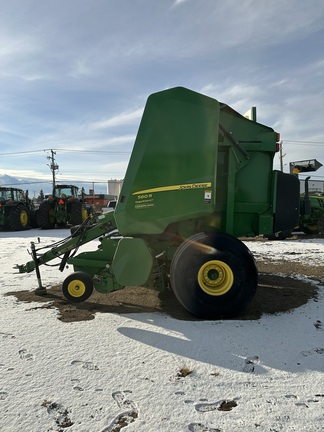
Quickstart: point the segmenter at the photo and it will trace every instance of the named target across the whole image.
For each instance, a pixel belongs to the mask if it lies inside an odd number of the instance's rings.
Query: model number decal
[[[153,194],[151,193],[149,194],[141,194],[137,196],[137,199],[141,200],[144,199],[152,198]]]

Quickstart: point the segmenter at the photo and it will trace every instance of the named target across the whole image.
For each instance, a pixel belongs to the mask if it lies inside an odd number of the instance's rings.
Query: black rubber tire
[[[184,241],[178,248],[171,262],[170,275],[171,287],[177,299],[190,313],[200,318],[209,319],[230,318],[241,314],[251,302],[256,292],[258,280],[258,273],[254,259],[248,248],[238,239],[227,234],[211,232],[213,233],[199,233]],[[211,289],[212,294],[203,289],[198,276],[203,268],[214,262],[221,263],[226,270],[221,274],[228,275],[228,288],[215,294],[216,290]]]
[[[8,226],[10,230],[14,231],[18,231],[25,230],[29,229],[29,220],[30,222],[29,212],[28,208],[24,205],[23,204],[19,204],[11,210],[8,216]]]
[[[289,237],[290,237],[293,231],[294,230],[285,230],[280,232],[275,235],[271,234],[268,234],[264,235],[264,238],[266,238],[270,240],[284,240]]]
[[[5,228],[6,230],[10,229],[10,227],[8,223],[9,219],[9,215],[12,209],[10,206],[6,205],[5,205],[3,209],[4,214],[4,218],[3,223],[4,221],[3,228]]]
[[[56,224],[58,225],[56,226],[61,227],[65,227],[66,226],[66,222],[61,222]]]
[[[73,226],[77,225],[81,225],[84,219],[83,217],[84,209],[82,202],[78,201],[80,202],[74,202],[70,204],[70,206],[69,213],[70,211],[69,223]]]
[[[30,226],[33,228],[38,228],[38,216],[37,218],[38,213],[38,209],[36,210],[30,210]]]
[[[37,216],[38,226],[43,229],[51,229],[55,227],[55,221],[54,208],[50,203],[46,202],[40,204],[40,207],[39,207]]]
[[[62,285],[62,291],[65,298],[71,302],[76,303],[82,302],[88,299],[91,295],[93,291],[93,282],[91,277],[87,274],[83,272],[78,271],[73,273],[67,277],[64,281]]]
[[[302,230],[305,234],[312,235],[312,234],[316,235],[320,233],[320,230],[318,226],[316,225],[303,225],[302,228]]]

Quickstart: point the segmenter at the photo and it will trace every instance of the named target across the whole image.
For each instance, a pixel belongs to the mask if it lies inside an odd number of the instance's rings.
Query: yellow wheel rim
[[[22,226],[26,226],[28,223],[28,215],[26,211],[24,210],[22,210],[20,214],[20,222]]]
[[[308,225],[306,226],[309,231],[316,231],[318,230],[318,226],[316,225]]]
[[[230,290],[232,286],[234,281],[234,277],[233,273],[231,269],[227,264],[222,261],[216,260],[211,260],[202,265],[198,273],[198,283],[200,287],[203,291],[209,295],[214,296],[220,296],[226,294]]]
[[[50,209],[49,212],[49,219],[50,223],[54,224],[55,222],[55,211],[54,209]]]
[[[77,298],[80,297],[85,294],[86,289],[85,284],[81,281],[76,279],[76,280],[71,281],[68,285],[67,290],[70,295]]]
[[[88,214],[87,210],[83,208],[82,211],[82,221],[85,221],[87,219],[88,215]]]

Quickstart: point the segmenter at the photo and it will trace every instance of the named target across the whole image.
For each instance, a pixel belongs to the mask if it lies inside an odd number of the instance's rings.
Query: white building
[[[123,180],[112,179],[107,181],[107,192],[109,195],[113,195],[117,197],[118,198],[120,194],[123,182]]]

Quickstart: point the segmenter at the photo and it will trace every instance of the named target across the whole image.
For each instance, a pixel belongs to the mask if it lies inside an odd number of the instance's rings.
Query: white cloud
[[[203,87],[200,91],[208,96],[212,97],[221,102],[231,106],[235,110],[242,114],[244,113],[253,106],[255,106],[258,101],[262,99],[264,92],[259,86],[255,86],[247,84],[237,82],[230,86],[225,87],[222,85],[209,84]]]
[[[21,169],[1,169],[0,167],[0,174],[5,175],[21,178],[29,178],[36,179],[34,178],[47,180],[51,177],[50,172],[48,174],[44,174],[43,172],[35,170]]]
[[[20,77],[23,79],[39,79],[43,74],[35,68],[36,64],[34,61],[42,52],[42,41],[33,35],[31,34],[9,34],[3,31],[0,34],[0,62],[1,66],[0,71],[0,75],[2,78],[11,77]],[[1,24],[1,18],[0,20],[0,26]]]
[[[138,123],[140,118],[142,117],[143,112],[143,108],[142,108],[129,112],[124,112],[116,116],[107,119],[92,123],[89,128],[98,129],[105,129],[113,127],[131,124]]]
[[[90,66],[88,61],[85,59],[77,59],[72,63],[71,67],[71,71],[67,74],[69,75],[73,78],[77,78],[85,76],[89,76],[93,71]]]
[[[188,1],[189,0],[175,0],[174,5],[173,3],[173,7],[177,6]]]
[[[302,0],[283,0],[270,5],[267,0],[229,0],[225,2],[177,0],[139,3],[129,0],[118,2],[59,0],[55,2],[45,2],[38,0],[12,0],[1,5],[0,26],[0,72],[1,110],[0,144],[16,149],[64,148],[74,150],[131,150],[143,110],[131,108],[143,106],[147,97],[154,92],[180,85],[209,95],[243,113],[252,106],[257,106],[258,120],[280,131],[283,138],[316,139],[322,137],[323,107],[323,52],[321,42],[323,34],[324,6],[322,0],[313,0],[311,7]],[[86,172],[89,159],[84,157],[77,160],[79,172]],[[35,159],[35,171],[49,170],[46,164]]]

